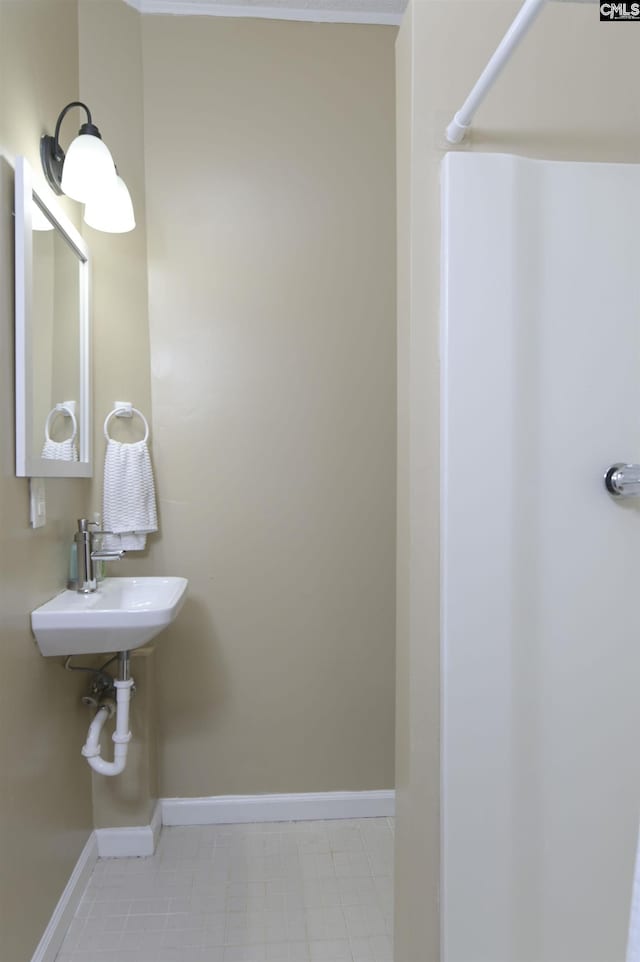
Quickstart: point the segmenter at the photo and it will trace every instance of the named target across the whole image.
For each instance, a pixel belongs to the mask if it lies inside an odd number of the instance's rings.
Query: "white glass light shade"
[[[116,175],[115,184],[109,189],[95,196],[85,205],[84,216],[85,223],[97,230],[113,233],[123,233],[135,229],[135,219],[133,207],[129,191],[121,177]]]
[[[75,200],[86,203],[92,199],[96,194],[108,189],[113,185],[116,176],[114,162],[110,152],[104,143],[99,137],[89,134],[80,134],[71,143],[66,153],[61,181],[61,188],[66,195]]]

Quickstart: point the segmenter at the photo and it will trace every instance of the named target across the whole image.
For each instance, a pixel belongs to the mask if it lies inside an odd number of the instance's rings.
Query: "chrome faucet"
[[[93,540],[96,535],[110,534],[112,532],[102,531],[90,531],[91,527],[98,524],[85,519],[78,519],[78,529],[74,536],[77,553],[77,581],[68,585],[81,593],[95,592],[97,585],[97,581],[95,572],[94,561],[120,560],[125,554],[125,550],[113,551],[94,550],[94,544]]]

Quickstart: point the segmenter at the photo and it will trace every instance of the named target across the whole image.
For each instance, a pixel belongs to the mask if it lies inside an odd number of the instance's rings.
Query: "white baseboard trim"
[[[162,824],[168,826],[180,826],[214,824],[363,818],[393,816],[395,809],[395,791],[383,791],[343,792],[242,796],[215,796],[199,798],[161,798],[162,812]]]
[[[90,876],[98,859],[98,846],[93,831],[80,855],[73,871],[30,962],[54,962],[70,924],[74,916],[83,894]]]
[[[153,856],[162,825],[162,809],[159,801],[155,807],[150,824],[146,826],[116,828],[96,829],[95,833],[99,857],[104,858],[133,857]]]

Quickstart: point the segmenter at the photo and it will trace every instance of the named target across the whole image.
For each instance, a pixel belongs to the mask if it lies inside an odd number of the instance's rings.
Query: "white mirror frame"
[[[29,163],[24,157],[17,157],[15,167],[15,345],[16,437],[16,475],[22,477],[91,477],[93,473],[92,440],[90,301],[90,258],[87,244],[66,215],[47,201],[34,189],[32,173]],[[34,340],[36,336],[32,312],[33,269],[32,216],[33,199],[42,208],[77,256],[79,263],[79,323],[80,393],[78,410],[79,430],[79,461],[48,460],[34,454],[31,381]]]

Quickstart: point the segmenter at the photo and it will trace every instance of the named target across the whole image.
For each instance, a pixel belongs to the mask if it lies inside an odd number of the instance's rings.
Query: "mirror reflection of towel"
[[[73,461],[78,462],[78,453],[74,436],[62,442],[58,442],[48,439],[44,443],[41,455],[42,459],[52,460]]]

